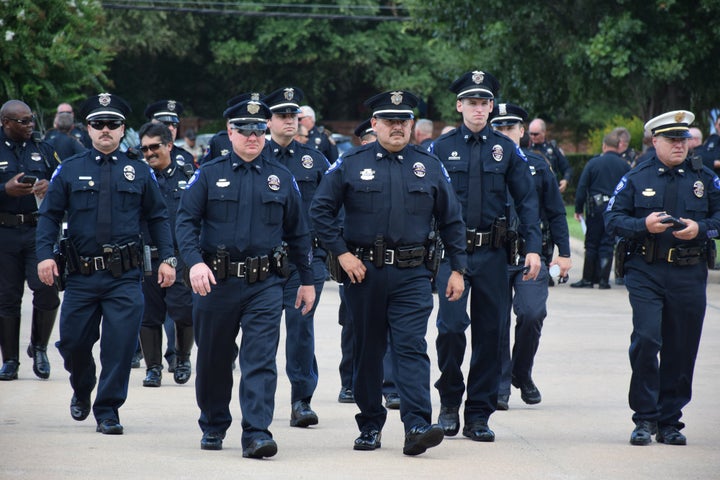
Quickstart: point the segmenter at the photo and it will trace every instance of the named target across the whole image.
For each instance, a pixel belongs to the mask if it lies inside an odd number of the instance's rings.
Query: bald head
[[[703,141],[703,135],[701,129],[694,127],[689,128],[689,132],[692,137],[688,139],[688,145],[689,149],[693,149],[698,147],[698,146],[702,145]]]
[[[529,134],[531,143],[535,144],[539,144],[545,142],[546,136],[546,124],[543,119],[538,118],[534,118],[530,123],[528,129]]]

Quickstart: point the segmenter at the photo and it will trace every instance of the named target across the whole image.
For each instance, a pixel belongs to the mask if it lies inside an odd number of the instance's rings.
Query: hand
[[[5,190],[7,195],[13,197],[18,197],[28,195],[33,193],[34,185],[27,183],[22,183],[18,181],[26,173],[21,172],[6,182],[5,186]]]
[[[211,290],[211,285],[215,285],[217,284],[211,269],[206,264],[201,262],[194,265],[190,268],[189,276],[191,285],[193,292],[203,296],[207,295]]]
[[[525,259],[525,265],[527,272],[523,274],[523,281],[531,280],[535,280],[540,272],[541,262],[539,254],[535,253],[527,253]]]
[[[575,214],[574,212],[574,217],[576,221],[581,222],[582,222],[583,216],[582,214],[576,212]]]
[[[366,268],[362,261],[350,252],[345,252],[337,257],[341,267],[344,269],[352,283],[361,283],[365,276],[366,272]]]
[[[39,179],[34,185],[32,189],[32,193],[34,193],[40,199],[44,198],[46,194],[49,187],[49,181],[45,179]]]
[[[301,313],[304,315],[308,314],[311,310],[315,301],[316,296],[315,289],[314,285],[301,285],[298,289],[296,300],[294,305],[296,309],[302,307]]]
[[[558,265],[560,269],[559,277],[562,278],[567,277],[568,273],[572,266],[572,260],[568,257],[556,257],[554,261],[549,266]]]
[[[686,228],[680,230],[676,230],[672,232],[673,236],[679,239],[684,240],[691,240],[697,237],[699,230],[699,225],[694,220],[681,217],[678,219],[687,224]]]
[[[663,219],[669,215],[664,211],[662,212],[654,212],[649,214],[645,219],[645,224],[647,229],[649,233],[661,233],[668,229],[673,227],[672,223],[662,223]]]
[[[448,283],[445,294],[446,298],[450,301],[455,301],[459,300],[464,292],[465,286],[464,277],[461,273],[456,271],[452,271],[450,276],[448,280]]]
[[[563,179],[559,181],[559,189],[560,193],[564,193],[566,190],[568,185],[568,181],[565,179]]]
[[[176,277],[176,273],[175,268],[165,263],[161,263],[158,269],[158,283],[161,287],[166,288],[174,284]]]
[[[59,276],[59,272],[55,260],[51,259],[47,259],[38,263],[37,269],[38,271],[38,276],[41,282],[51,287],[54,283],[54,277]]]

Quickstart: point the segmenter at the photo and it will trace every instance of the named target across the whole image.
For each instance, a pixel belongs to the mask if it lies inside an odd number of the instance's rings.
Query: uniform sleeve
[[[312,258],[312,244],[306,217],[303,213],[302,208],[302,199],[297,185],[293,177],[289,194],[287,199],[286,210],[283,222],[284,240],[288,243],[290,260],[297,268],[300,279],[302,285],[314,285],[313,271],[311,266]]]
[[[555,148],[555,152],[558,158],[558,165],[563,175],[563,179],[570,182],[573,172],[573,168],[571,167],[569,162],[565,156],[560,150],[560,148],[556,146]]]
[[[645,218],[635,218],[634,199],[635,187],[631,177],[623,176],[616,188],[604,214],[604,217],[607,233],[614,236],[621,236],[630,239],[640,239],[646,236],[648,232],[645,223]]]
[[[526,251],[529,253],[540,253],[542,244],[541,237],[538,200],[534,182],[526,161],[519,153],[519,148],[512,153],[511,164],[508,173],[508,185],[509,191],[514,201],[521,225],[526,233]]]
[[[203,262],[199,236],[200,236],[201,222],[205,212],[208,192],[205,170],[201,165],[188,182],[187,186],[180,200],[176,217],[176,225],[175,229],[176,239],[181,256],[186,265],[190,267]]]
[[[445,245],[445,251],[450,260],[452,270],[467,270],[467,261],[465,231],[466,227],[462,217],[462,207],[458,199],[447,175],[442,165],[443,174],[438,184],[438,192],[435,209],[435,216],[438,221],[440,233],[440,237]]]
[[[703,172],[712,179],[708,184],[707,192],[709,205],[707,219],[697,221],[699,226],[698,239],[715,238],[720,235],[720,178],[706,167]]]
[[[53,248],[58,239],[58,235],[61,227],[61,223],[67,208],[67,196],[64,178],[60,175],[61,167],[57,168],[52,178],[47,192],[45,198],[40,207],[39,212],[38,224],[36,230],[36,253],[38,262],[53,258]]]
[[[342,159],[336,161],[332,168],[326,172],[312,200],[310,208],[310,220],[321,244],[336,256],[348,252],[347,246],[342,236],[342,228],[338,218],[344,197]]]
[[[549,169],[545,168],[540,170],[542,177],[542,192],[543,196],[541,204],[548,222],[553,241],[558,248],[559,255],[563,257],[570,257],[569,231],[564,203],[558,187],[556,179]]]
[[[580,214],[584,214],[584,206],[587,200],[588,190],[588,186],[590,174],[589,173],[591,166],[592,158],[586,165],[582,172],[576,189],[575,204],[575,213]]]
[[[163,259],[174,256],[174,245],[170,227],[169,217],[167,207],[154,175],[148,166],[150,173],[147,180],[145,193],[143,197],[143,217],[147,222],[148,227],[153,244],[157,246],[160,258]]]

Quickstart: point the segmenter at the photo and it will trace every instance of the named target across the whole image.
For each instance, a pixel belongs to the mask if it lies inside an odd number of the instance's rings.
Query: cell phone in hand
[[[36,176],[30,175],[23,175],[19,180],[20,183],[28,184],[33,185],[37,182],[38,178]]]
[[[670,215],[665,216],[661,221],[662,224],[671,224],[673,228],[682,229],[686,228],[687,224],[675,217]]]

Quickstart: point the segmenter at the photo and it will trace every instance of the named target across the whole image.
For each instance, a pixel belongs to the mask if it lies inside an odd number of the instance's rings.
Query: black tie
[[[667,170],[666,174],[667,180],[664,194],[663,207],[664,211],[670,215],[674,216],[677,211],[678,183],[676,172],[673,168],[672,170]]]
[[[480,226],[482,219],[482,205],[481,201],[482,195],[482,161],[481,156],[482,144],[479,133],[475,133],[469,141],[470,143],[470,156],[467,203],[467,228],[476,228]]]
[[[390,198],[391,202],[390,207],[388,230],[389,242],[396,246],[403,234],[405,213],[404,212],[404,197],[403,192],[404,186],[404,182],[402,170],[402,161],[397,155],[392,153],[388,155],[389,167],[389,176]]]
[[[96,228],[96,240],[98,244],[102,245],[110,243],[111,237],[111,223],[112,201],[111,178],[112,164],[109,157],[105,156],[101,161],[99,193]]]
[[[240,218],[245,217],[243,212],[247,212],[247,226],[251,225],[253,212],[252,205],[253,179],[252,171],[253,166],[246,162],[242,162],[240,168],[240,187],[239,206]],[[240,228],[237,240],[239,248],[241,252],[247,249],[250,244],[249,228]]]

